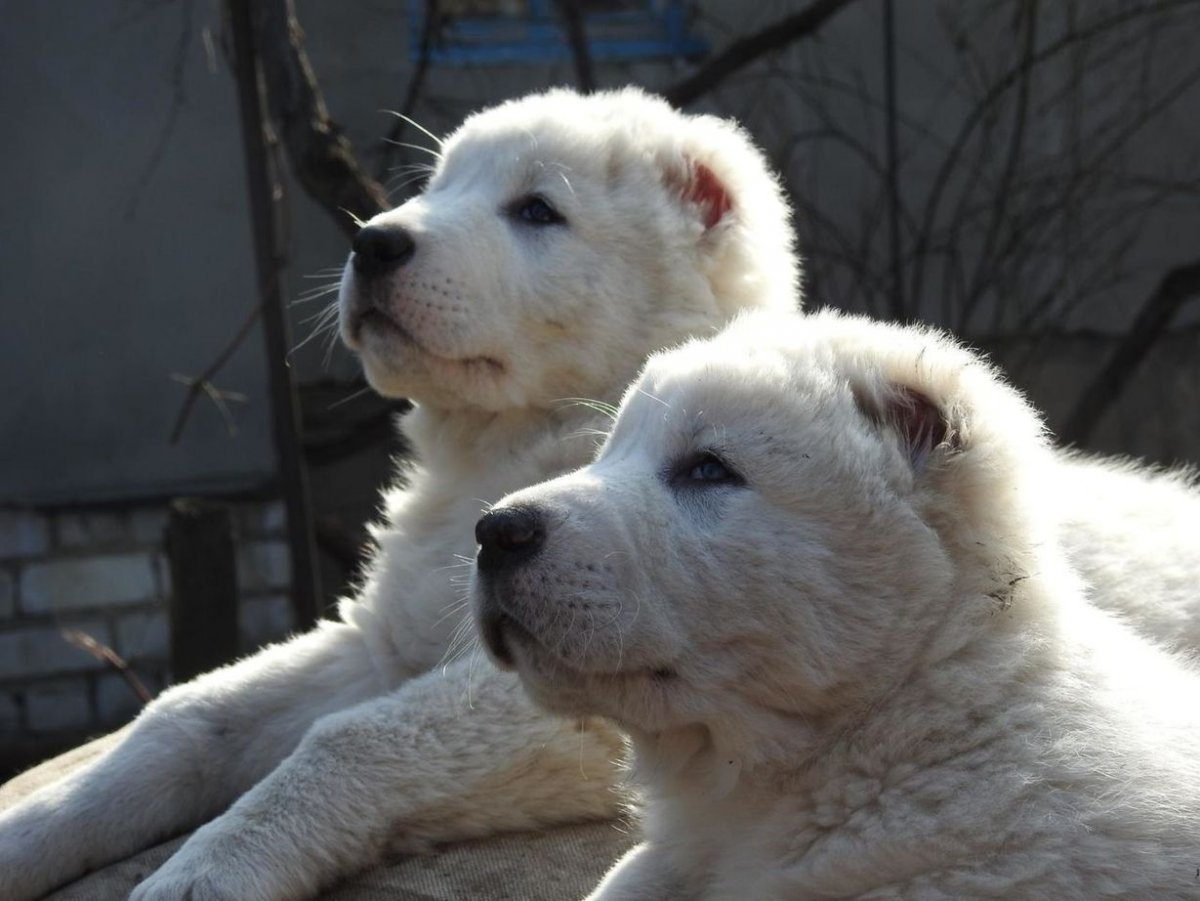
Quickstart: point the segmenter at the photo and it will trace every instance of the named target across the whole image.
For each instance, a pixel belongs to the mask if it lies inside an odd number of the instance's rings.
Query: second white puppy
[[[594,465],[511,496],[482,520],[475,599],[480,628],[495,660],[516,669],[535,700],[556,712],[606,715],[629,731],[648,794],[644,842],[596,890],[601,899],[1011,898],[1194,897],[1200,863],[1200,724],[1198,675],[1087,602],[1058,542],[1058,512],[1043,505],[1061,468],[1044,441],[1040,420],[988,365],[944,336],[825,313],[804,319],[747,315],[720,337],[653,358],[625,401],[611,436]]]

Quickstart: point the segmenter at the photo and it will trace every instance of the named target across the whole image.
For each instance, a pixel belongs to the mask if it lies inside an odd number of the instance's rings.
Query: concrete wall
[[[233,83],[219,57],[210,71],[201,34],[216,4],[144,4],[111,0],[71,4],[10,0],[0,5],[0,103],[6,111],[0,206],[0,301],[5,348],[0,365],[0,502],[75,502],[261,484],[274,474],[261,339],[249,341],[215,382],[246,394],[246,404],[231,404],[239,434],[231,440],[214,406],[202,401],[178,447],[166,440],[185,391],[172,374],[198,375],[256,305],[251,247]]]

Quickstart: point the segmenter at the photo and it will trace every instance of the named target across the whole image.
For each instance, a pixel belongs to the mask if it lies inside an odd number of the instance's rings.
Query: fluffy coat
[[[488,517],[518,512],[537,545],[506,553],[486,528],[474,600],[493,657],[517,670],[534,698],[560,715],[605,715],[630,733],[646,795],[645,843],[631,852],[592,896],[600,899],[1037,898],[1195,898],[1200,861],[1200,675],[1092,604],[1060,544],[1059,458],[1046,444],[1038,417],[988,365],[941,334],[824,313],[808,318],[746,315],[721,336],[655,357],[626,397],[609,440],[590,467],[506,498]]]

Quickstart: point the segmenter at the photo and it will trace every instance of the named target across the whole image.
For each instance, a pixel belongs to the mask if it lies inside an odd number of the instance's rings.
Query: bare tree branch
[[[332,216],[345,233],[352,236],[358,229],[358,223],[387,208],[386,193],[380,184],[365,173],[340,128],[329,116],[314,73],[303,48],[303,32],[295,16],[293,0],[256,0],[252,8],[256,47],[259,53],[269,109],[287,151],[293,173],[308,194]]]
[[[153,700],[153,695],[139,678],[130,668],[127,662],[110,647],[100,642],[87,633],[73,629],[63,629],[60,634],[68,642],[110,666],[120,674],[143,705]]]
[[[993,193],[992,209],[974,277],[967,295],[963,299],[959,319],[959,329],[966,332],[976,310],[991,282],[998,264],[992,256],[1000,230],[1010,219],[1006,215],[1012,185],[1024,147],[1024,140],[1028,119],[1029,98],[1031,90],[1030,70],[1036,41],[1038,12],[1036,0],[1019,6],[1019,15],[1024,17],[1022,57],[1017,78],[1017,94],[1010,139],[1003,169]]]
[[[208,390],[216,374],[228,361],[240,346],[250,332],[262,312],[261,302],[249,312],[239,329],[199,376],[186,378],[188,390],[178,412],[170,433],[169,442],[173,445],[177,444],[185,427],[194,404],[201,394],[211,395]]]
[[[975,129],[992,113],[992,107],[1015,85],[1028,76],[1030,69],[1051,60],[1064,51],[1142,17],[1164,13],[1181,8],[1194,7],[1197,0],[1163,0],[1150,6],[1128,9],[1097,19],[1081,29],[1069,31],[1018,64],[992,83],[964,121],[933,182],[933,187],[926,202],[913,256],[915,260],[909,296],[915,298],[922,295],[924,271],[921,261],[931,241],[943,192],[947,189],[957,166],[958,161]]]
[[[1083,392],[1063,431],[1063,442],[1084,445],[1105,412],[1117,399],[1141,363],[1186,301],[1200,294],[1200,261],[1171,269],[1161,281],[1156,291],[1144,305],[1108,362]]]
[[[328,114],[313,71],[303,48],[303,33],[295,17],[293,0],[262,0],[251,5],[256,45],[268,104],[289,157],[293,173],[311,198],[324,207],[343,231],[352,236],[359,229],[358,221],[367,219],[388,207],[384,188],[361,170],[352,148]],[[231,339],[199,376],[187,379],[188,389],[170,432],[170,444],[177,444],[197,399],[205,394],[220,408],[228,393],[217,390],[211,381],[246,339],[263,310],[261,303],[252,309]]]
[[[192,26],[193,0],[185,0],[181,5],[181,29],[175,48],[170,80],[172,96],[169,108],[155,144],[151,151],[144,168],[131,192],[123,214],[125,220],[133,220],[145,189],[163,161],[167,147],[174,132],[178,117],[186,102],[185,71],[188,50],[191,43],[193,30]]]
[[[816,33],[836,13],[849,4],[852,0],[815,0],[800,12],[777,21],[753,34],[733,42],[690,76],[660,92],[675,107],[686,106],[719,85],[731,75],[766,54],[781,49],[798,40]]]

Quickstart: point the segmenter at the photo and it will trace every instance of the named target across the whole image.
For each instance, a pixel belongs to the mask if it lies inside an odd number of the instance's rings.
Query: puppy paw
[[[239,840],[237,836],[218,832],[207,834],[203,828],[190,839],[157,871],[151,874],[130,893],[130,901],[256,901],[283,901],[308,897],[313,893],[297,884],[296,873],[283,870],[264,853],[259,853]]]
[[[253,897],[231,887],[224,876],[213,873],[194,876],[181,873],[165,873],[161,870],[149,876],[130,893],[130,901],[232,901]]]

